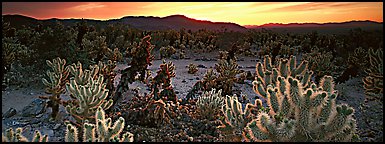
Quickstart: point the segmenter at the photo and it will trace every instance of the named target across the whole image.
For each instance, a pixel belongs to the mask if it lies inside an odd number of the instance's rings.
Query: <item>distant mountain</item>
[[[271,23],[260,25],[245,25],[244,27],[248,28],[249,29],[267,29],[280,32],[294,32],[298,33],[305,32],[317,31],[323,33],[333,33],[346,32],[351,29],[358,28],[360,28],[364,30],[382,30],[383,28],[383,24],[382,22],[378,22],[372,21],[366,20],[368,21],[351,21],[338,23],[334,22],[332,23],[293,23],[285,24],[275,23]]]
[[[218,22],[205,21],[189,18],[183,15],[172,15],[165,17],[157,17],[147,16],[149,17],[141,16],[130,16],[124,17],[120,19],[115,19],[103,21],[99,20],[85,19],[88,24],[93,24],[97,23],[101,24],[120,23],[127,24],[135,28],[146,30],[165,30],[170,29],[179,30],[183,28],[194,31],[201,29],[214,30],[222,30],[227,29],[227,31],[239,31],[243,32],[248,30],[244,27],[234,23]],[[56,21],[59,21],[67,25],[73,24],[82,20],[80,19],[57,19],[57,18],[42,20],[38,20],[34,18],[29,17],[20,15],[3,15],[3,20],[6,22],[10,22],[11,26],[16,27],[20,27],[23,25],[43,23],[46,24],[46,23],[51,24]]]

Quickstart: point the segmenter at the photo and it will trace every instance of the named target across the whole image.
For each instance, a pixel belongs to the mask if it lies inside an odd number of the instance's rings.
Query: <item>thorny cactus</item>
[[[265,87],[267,102],[269,108],[269,112],[262,112],[258,114],[256,119],[247,124],[247,133],[246,137],[253,141],[337,141],[352,141],[356,130],[356,123],[353,117],[354,109],[344,104],[337,105],[336,102],[337,93],[334,89],[334,84],[332,76],[324,76],[320,81],[319,87],[308,79],[304,82],[289,75],[287,78],[278,75],[275,85],[269,85]],[[259,86],[257,80],[253,82],[254,90]]]
[[[83,132],[82,139],[83,137],[83,142],[133,142],[133,134],[129,132],[124,133],[121,138],[120,136],[122,131],[123,131],[125,124],[125,120],[121,116],[112,126],[112,119],[110,118],[105,119],[105,113],[102,107],[98,107],[98,108],[94,117],[95,117],[96,124],[89,123],[87,122],[83,124]],[[79,142],[78,129],[70,123],[66,122],[67,129],[66,130],[65,138],[65,142]]]
[[[4,136],[4,134],[2,134],[2,142],[29,142],[27,138],[26,137],[22,135],[22,128],[18,127],[20,128],[15,129],[17,130],[15,131],[14,132],[12,128],[7,129]],[[39,132],[41,131],[36,130],[34,134],[33,138],[31,142],[48,142],[48,137],[47,135],[43,135]]]
[[[175,70],[174,72],[175,67],[173,63],[171,62],[166,63],[164,60],[163,62],[160,66],[160,68],[157,72],[157,75],[153,78],[151,87],[152,89],[152,94],[154,95],[154,99],[157,100],[161,99],[165,97],[167,101],[171,101],[175,102],[177,101],[177,97],[173,89],[171,82],[171,78],[175,77]]]
[[[83,71],[82,64],[79,60],[77,64],[73,63],[73,64],[68,66],[68,68],[71,73],[74,77],[73,78],[78,85],[86,85],[89,81],[90,79],[94,79],[98,76],[99,68],[98,66],[90,66],[91,71],[87,69]]]
[[[277,81],[281,80],[283,79],[277,79],[279,76],[285,78],[289,77],[289,76],[293,77],[300,78],[302,83],[305,87],[309,85],[309,81],[313,72],[308,70],[307,71],[307,66],[308,62],[306,61],[302,61],[300,65],[297,66],[296,56],[290,56],[290,59],[283,59],[281,58],[278,63],[278,66],[273,66],[271,63],[271,58],[269,55],[265,55],[263,63],[259,62],[257,63],[256,68],[256,75],[254,83],[253,90],[259,95],[266,99],[267,97],[267,93],[266,89],[268,85],[276,86],[277,88]],[[281,90],[285,88],[283,84],[280,88]]]
[[[374,49],[369,49],[369,55],[368,53],[370,67],[365,72],[369,75],[364,78],[363,77],[364,86],[366,93],[367,96],[372,96],[372,94],[370,93],[378,94],[382,93],[383,95],[383,53],[382,49],[377,49],[377,51],[372,50]],[[382,99],[382,98],[383,97],[379,98]]]
[[[228,141],[239,141],[237,142],[243,141],[242,140],[245,135],[245,128],[247,124],[248,123],[253,119],[258,112],[259,109],[262,108],[262,101],[258,99],[256,99],[254,104],[248,103],[247,103],[245,108],[242,108],[242,104],[238,101],[238,99],[236,95],[230,96],[227,95],[225,101],[225,105],[223,105],[222,109],[222,113],[225,115],[224,119],[221,119],[221,126],[218,126],[218,129],[225,133]]]
[[[320,52],[318,48],[314,48],[311,53],[304,54],[303,59],[308,61],[308,68],[314,72],[316,82],[317,81],[319,81],[322,76],[326,75],[330,75],[334,77],[338,77],[342,74],[344,67],[337,66],[336,63],[336,59],[333,57],[332,52]]]
[[[66,107],[67,112],[73,116],[77,122],[78,123],[83,123],[85,119],[86,120],[90,120],[93,119],[94,114],[98,107],[101,107],[106,110],[107,109],[111,107],[113,103],[112,99],[108,100],[106,99],[108,95],[109,90],[105,88],[106,86],[105,82],[103,84],[104,77],[100,75],[97,79],[89,79],[89,82],[85,85],[79,85],[74,78],[71,78],[70,83],[66,84],[67,91],[69,91],[71,95],[75,98],[75,102],[69,103]]]
[[[233,84],[237,81],[236,75],[241,73],[239,69],[238,70],[238,65],[235,60],[231,59],[228,61],[221,59],[223,60],[219,60],[218,64],[215,64],[215,68],[216,70],[219,74],[216,80],[217,82],[217,88],[219,89],[223,89],[224,95],[231,95],[232,91]]]
[[[106,80],[106,88],[112,93],[109,93],[109,99],[114,99],[114,94],[113,92],[115,91],[114,82],[116,74],[114,71],[114,70],[116,66],[116,61],[107,60],[107,64],[106,64],[100,61],[99,61],[98,65],[99,71],[98,73],[104,76]]]
[[[116,95],[116,99],[113,100],[116,102],[118,98],[119,99],[121,98],[123,93],[129,89],[128,84],[133,82],[137,80],[136,78],[138,74],[140,74],[139,78],[140,82],[145,80],[145,76],[148,69],[149,68],[147,67],[152,65],[151,61],[152,62],[154,58],[154,56],[150,54],[153,48],[150,42],[151,38],[149,35],[144,37],[138,46],[131,49],[132,60],[129,64],[130,66],[122,71],[121,81],[117,87]]]
[[[62,102],[60,96],[61,94],[65,93],[65,85],[68,81],[68,78],[67,80],[69,74],[68,67],[65,67],[66,61],[65,59],[60,59],[59,57],[57,58],[52,60],[52,62],[48,60],[46,60],[47,66],[51,67],[52,71],[48,70],[47,73],[48,78],[49,76],[49,80],[48,80],[44,78],[42,80],[43,84],[47,87],[45,92],[53,95],[48,97],[46,96],[40,96],[39,98],[45,99],[49,99],[48,103],[48,107],[52,108],[51,118],[55,119],[59,111],[59,105],[63,103]]]
[[[122,110],[126,112],[121,114],[125,119],[127,121],[130,123],[146,126],[153,127],[158,127],[163,126],[166,124],[170,124],[170,119],[171,113],[166,103],[164,103],[162,99],[155,101],[151,96],[151,95],[142,96],[138,95],[134,95],[136,96],[132,98],[132,100],[128,102],[128,104],[123,107]]]
[[[207,91],[202,95],[199,97],[196,103],[196,105],[200,113],[200,114],[203,118],[211,120],[211,119],[215,119],[215,116],[220,112],[220,108],[222,107],[224,103],[224,99],[222,95],[221,96],[222,90],[219,90],[217,93],[215,89],[210,90],[212,91]]]
[[[194,74],[199,71],[198,70],[198,69],[196,64],[190,63],[188,66],[188,73],[190,74]]]
[[[176,53],[176,49],[172,46],[168,46],[164,47],[161,47],[160,50],[160,57],[163,58],[168,58],[172,55]]]
[[[363,49],[364,48],[359,47],[354,50],[354,53],[349,53],[348,62],[348,64],[356,66],[355,68],[361,69],[362,71],[366,69],[364,68],[367,68],[369,63],[369,59],[370,59],[368,56],[368,52]]]

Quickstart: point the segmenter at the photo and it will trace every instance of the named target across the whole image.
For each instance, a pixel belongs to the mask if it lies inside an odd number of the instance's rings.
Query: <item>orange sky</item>
[[[126,16],[157,16],[162,17],[170,15],[179,14],[185,15],[188,17],[203,20],[209,20],[215,22],[233,22],[242,25],[261,25],[267,23],[299,23],[314,22],[318,23],[333,22],[341,22],[355,20],[370,20],[379,22],[383,22],[383,2],[2,2],[2,14],[20,14],[33,17],[38,19],[59,18],[78,18],[97,19],[102,20],[120,18]]]

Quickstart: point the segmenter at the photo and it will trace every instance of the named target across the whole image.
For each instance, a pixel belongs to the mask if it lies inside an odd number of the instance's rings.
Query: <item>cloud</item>
[[[106,6],[101,3],[86,3],[88,4],[84,4],[75,6],[69,8],[70,10],[81,11],[94,10],[92,9],[102,8]]]

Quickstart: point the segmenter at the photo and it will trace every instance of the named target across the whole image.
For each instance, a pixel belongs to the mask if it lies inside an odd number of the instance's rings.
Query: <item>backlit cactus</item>
[[[100,75],[97,79],[89,79],[87,84],[86,85],[82,85],[78,84],[74,78],[71,78],[70,83],[66,84],[67,91],[69,91],[71,95],[75,98],[75,102],[69,103],[66,107],[67,112],[73,116],[76,120],[79,123],[83,123],[85,119],[86,120],[90,120],[93,119],[94,114],[99,106],[106,110],[107,109],[111,107],[113,103],[112,99],[108,100],[106,99],[108,95],[109,90],[107,88],[106,90],[106,85],[103,81],[104,77]]]
[[[242,140],[245,135],[245,129],[244,129],[249,122],[254,118],[257,111],[262,107],[262,103],[261,100],[257,99],[254,104],[248,103],[247,103],[245,108],[242,108],[242,104],[238,101],[238,99],[236,95],[232,96],[226,96],[225,103],[225,104],[222,108],[222,112],[225,116],[224,119],[221,119],[221,124],[222,125],[217,128],[226,134],[227,134],[227,140],[232,141],[242,141]]]
[[[94,114],[96,124],[89,123],[87,122],[83,124],[83,142],[133,142],[133,134],[129,132],[124,133],[121,138],[121,134],[123,130],[125,125],[125,121],[124,118],[120,117],[119,118],[113,125],[112,123],[112,119],[110,118],[105,119],[105,113],[102,107],[98,107],[95,116]],[[79,135],[78,131],[76,127],[69,123],[65,123],[67,127],[65,137],[65,142],[78,142],[79,140]]]
[[[52,108],[51,118],[55,119],[59,111],[59,106],[62,102],[61,101],[60,95],[64,93],[65,93],[65,85],[68,81],[67,77],[68,79],[69,72],[67,67],[65,67],[66,61],[65,59],[60,59],[59,57],[57,58],[52,60],[52,62],[48,60],[46,60],[46,64],[47,63],[50,68],[51,66],[52,71],[47,70],[47,75],[49,78],[48,80],[44,78],[42,80],[43,83],[46,87],[46,93],[51,94],[53,95],[48,97],[44,96],[40,96],[40,98],[45,99],[49,99],[48,103],[48,107]]]
[[[308,62],[307,61],[303,61],[297,66],[296,56],[290,56],[290,59],[280,59],[276,66],[272,65],[271,61],[271,57],[269,55],[265,55],[263,64],[262,62],[258,62],[256,66],[256,79],[253,83],[253,89],[256,93],[264,98],[267,98],[267,94],[266,89],[269,85],[278,87],[277,86],[277,81],[284,80],[277,77],[281,77],[286,78],[290,76],[293,77],[300,78],[303,85],[303,86],[307,86],[309,85],[309,81],[313,72],[308,70],[307,71],[307,66]],[[282,85],[281,84],[280,88],[281,90],[286,86]]]
[[[222,59],[220,60],[219,60],[218,64],[215,64],[215,68],[216,70],[219,74],[216,80],[217,81],[217,85],[216,88],[224,90],[223,91],[224,95],[231,95],[232,93],[232,89],[234,82],[238,81],[237,80],[236,75],[240,74],[241,73],[239,69],[238,70],[238,65],[235,60],[231,59],[229,61]]]
[[[208,119],[215,119],[215,117],[220,111],[220,110],[224,103],[224,99],[222,95],[222,90],[219,90],[217,93],[215,89],[210,90],[212,91],[207,91],[202,95],[199,97],[196,103],[196,105],[202,117]]]
[[[29,141],[26,137],[22,135],[22,128],[18,127],[20,128],[15,129],[17,130],[15,131],[11,128],[7,129],[4,136],[4,134],[2,134],[2,142],[48,142],[48,137],[47,135],[43,135],[39,132],[41,131],[36,130],[31,141]]]
[[[256,119],[247,124],[247,136],[252,141],[293,141],[297,142],[312,141],[352,141],[356,131],[356,123],[353,117],[354,109],[344,104],[337,105],[336,102],[337,93],[334,89],[334,84],[332,76],[324,76],[320,81],[319,86],[307,79],[305,81],[289,76],[286,78],[282,76],[278,76],[274,85],[272,84],[266,86],[266,99],[269,109],[269,113],[262,112],[258,114]],[[254,88],[256,88],[257,82],[253,82]]]
[[[363,77],[364,86],[366,93],[367,96],[372,96],[372,94],[370,93],[378,94],[382,93],[383,95],[383,53],[382,49],[377,49],[375,52],[373,49],[369,49],[369,55],[368,53],[370,67],[364,72],[366,72],[368,76],[367,75],[364,79]],[[379,98],[382,99],[382,98],[383,97]]]

